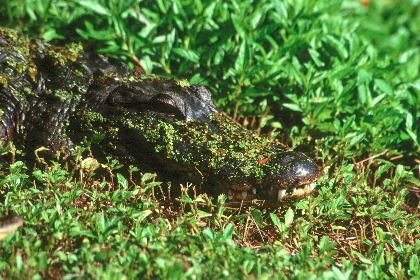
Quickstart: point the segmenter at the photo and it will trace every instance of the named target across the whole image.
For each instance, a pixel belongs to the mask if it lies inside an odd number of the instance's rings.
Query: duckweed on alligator
[[[300,153],[286,150],[279,144],[241,127],[224,114],[218,111],[212,102],[210,92],[202,86],[185,84],[173,80],[136,76],[123,65],[109,62],[106,58],[84,52],[79,43],[60,47],[52,46],[35,39],[30,39],[13,30],[0,27],[0,141],[4,143],[12,141],[30,156],[37,147],[44,146],[54,151],[61,149],[67,150],[82,140],[89,141],[96,156],[112,155],[124,162],[134,163],[163,175],[177,176],[200,185],[211,193],[227,193],[232,200],[247,200],[255,198],[277,200],[310,193],[320,172],[316,164],[308,157]]]

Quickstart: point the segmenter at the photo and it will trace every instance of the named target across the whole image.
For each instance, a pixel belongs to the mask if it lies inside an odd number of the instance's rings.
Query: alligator
[[[12,142],[26,153],[30,158],[37,147],[45,147],[52,151],[68,151],[77,144],[84,141],[89,143],[95,156],[99,158],[109,155],[125,163],[132,163],[157,172],[163,176],[167,175],[197,184],[210,193],[226,193],[231,200],[250,200],[256,198],[266,200],[280,200],[307,195],[314,190],[314,184],[320,175],[320,169],[312,159],[301,153],[287,150],[281,143],[271,140],[241,126],[215,107],[208,89],[199,85],[190,85],[187,81],[140,75],[123,64],[84,50],[81,44],[73,43],[62,46],[54,46],[37,39],[32,39],[12,29],[0,28],[0,146]]]

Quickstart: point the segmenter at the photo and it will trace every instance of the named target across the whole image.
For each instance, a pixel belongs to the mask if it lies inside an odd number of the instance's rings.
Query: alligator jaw
[[[310,194],[315,190],[316,184],[315,182],[309,184],[287,189],[279,189],[278,192],[277,197],[277,201],[284,201],[290,199],[302,197],[306,196]]]
[[[255,187],[248,189],[239,190],[230,188],[229,193],[229,198],[234,201],[249,201],[253,199],[260,199],[272,201],[282,202],[293,199],[304,197],[310,195],[315,190],[316,186],[316,181],[308,184],[302,185],[296,187],[280,188],[277,191],[273,188],[269,190],[270,195],[264,194],[260,194],[262,189]]]

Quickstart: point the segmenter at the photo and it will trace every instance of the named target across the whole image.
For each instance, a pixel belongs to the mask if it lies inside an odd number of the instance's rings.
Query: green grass
[[[400,2],[388,0],[370,1],[367,8],[358,1],[289,1],[263,0],[250,4],[246,1],[163,0],[153,1],[128,1],[2,0],[0,7],[0,23],[24,30],[28,34],[56,42],[81,41],[94,50],[138,67],[139,62],[147,73],[183,78],[210,87],[217,104],[244,125],[275,137],[315,158],[324,168],[324,175],[318,183],[319,194],[277,208],[263,209],[256,205],[233,208],[222,195],[217,198],[194,194],[190,185],[171,186],[170,182],[158,183],[153,175],[142,174],[133,167],[129,176],[124,176],[126,168],[111,160],[95,171],[88,168],[89,154],[83,146],[74,151],[74,160],[79,165],[70,169],[60,162],[49,162],[33,171],[19,161],[9,165],[2,163],[0,170],[0,213],[15,212],[24,217],[25,225],[1,243],[0,276],[7,278],[27,278],[86,277],[115,279],[139,277],[172,278],[266,278],[390,279],[420,279],[420,222],[418,200],[413,192],[418,188],[419,133],[420,5],[417,0]],[[13,153],[12,147],[5,147],[1,153]]]

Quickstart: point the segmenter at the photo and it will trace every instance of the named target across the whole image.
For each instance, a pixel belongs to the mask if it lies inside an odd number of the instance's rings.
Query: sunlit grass
[[[60,161],[41,164],[33,171],[18,156],[12,165],[0,161],[0,213],[17,213],[25,219],[24,227],[1,243],[0,276],[7,278],[107,277],[208,278],[296,278],[319,277],[335,279],[417,278],[420,274],[418,257],[420,253],[418,199],[418,104],[420,58],[419,47],[419,4],[415,1],[405,1],[404,5],[388,1],[369,1],[367,8],[357,1],[260,1],[250,4],[245,1],[94,1],[7,1],[0,6],[0,22],[55,43],[82,41],[88,48],[142,68],[148,73],[182,78],[208,86],[212,90],[216,103],[236,119],[252,128],[271,135],[315,158],[324,169],[324,175],[317,184],[318,194],[280,207],[262,208],[258,205],[230,205],[224,196],[212,197],[194,191],[194,185],[175,186],[168,182],[157,182],[155,176],[119,166],[116,162],[104,162],[98,170],[88,170],[81,162],[90,156],[84,148],[76,149],[73,156],[76,165],[68,167]],[[10,152],[5,148],[2,152],[10,158]]]

